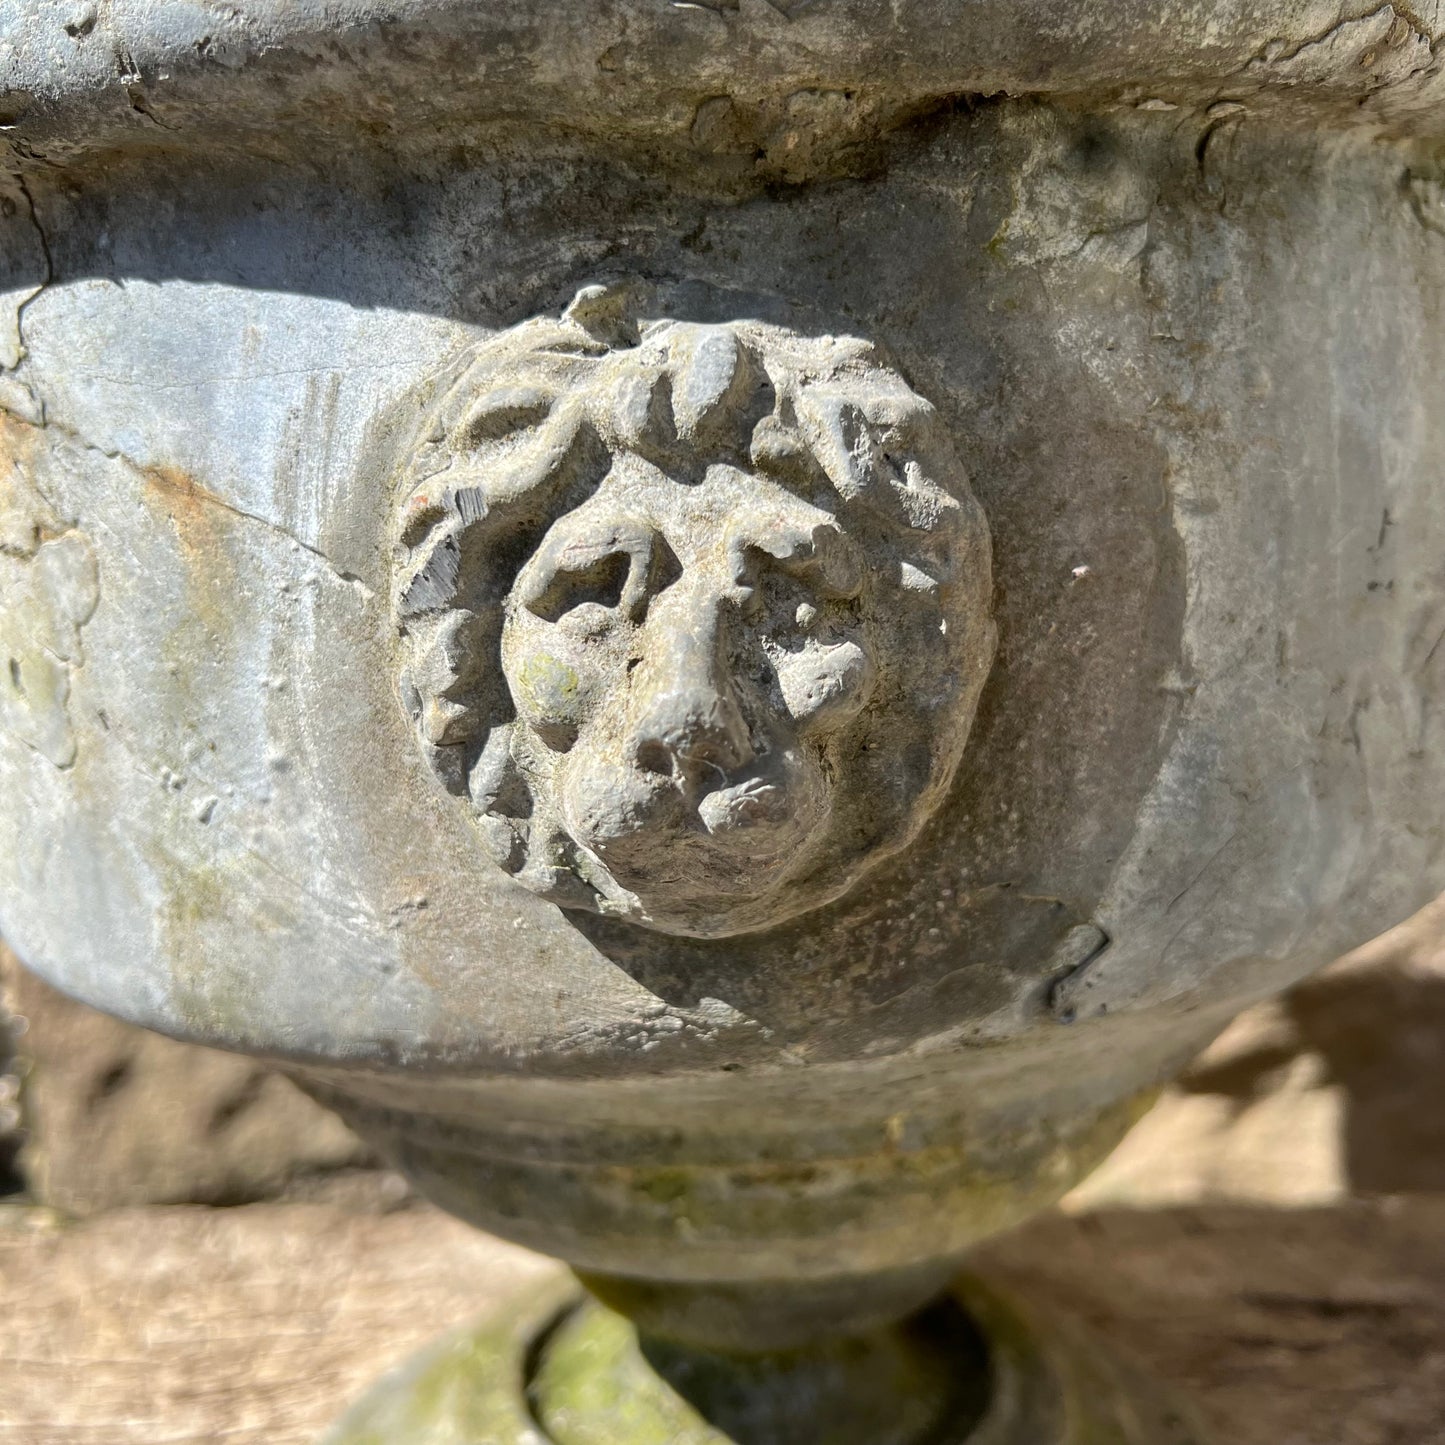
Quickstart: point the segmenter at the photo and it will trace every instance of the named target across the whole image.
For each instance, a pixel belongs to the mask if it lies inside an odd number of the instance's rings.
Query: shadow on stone
[[[1285,1077],[1313,1064],[1312,1088],[1337,1090],[1339,1101],[1339,1166],[1342,1186],[1355,1195],[1445,1191],[1445,1118],[1437,1104],[1445,1088],[1445,903],[1439,902],[1302,984],[1279,1001],[1254,1011],[1252,1027],[1235,1026],[1181,1078],[1180,1087],[1186,1094],[1215,1096],[1235,1102],[1242,1112],[1278,1089]]]

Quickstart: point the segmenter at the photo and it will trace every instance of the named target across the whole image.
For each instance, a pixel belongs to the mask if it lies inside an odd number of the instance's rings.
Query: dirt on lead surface
[[[232,1208],[150,1207],[119,1211],[67,1227],[50,1213],[17,1205],[0,1208],[0,1445],[305,1445],[378,1375],[440,1332],[535,1285],[556,1265],[487,1237],[421,1205],[361,1213],[351,1202],[285,1203]],[[991,1246],[979,1256],[1031,1294],[1073,1311],[1202,1403],[1222,1445],[1432,1445],[1445,1440],[1445,1198],[1418,1197],[1300,1211],[1229,1207],[1046,1216]]]

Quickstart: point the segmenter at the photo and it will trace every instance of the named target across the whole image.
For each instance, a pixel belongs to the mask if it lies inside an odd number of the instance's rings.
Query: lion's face
[[[405,648],[401,692],[428,757],[451,791],[467,798],[491,855],[523,884],[565,906],[613,914],[668,933],[711,938],[769,927],[840,896],[870,865],[911,841],[943,795],[956,768],[993,650],[987,528],[934,411],[862,343],[745,321],[722,327],[656,321],[629,338],[588,322],[581,296],[561,322],[528,322],[484,346],[429,420],[402,501],[396,610]]]
[[[678,932],[729,932],[768,909],[770,898],[815,866],[845,771],[836,744],[874,693],[876,641],[865,608],[866,562],[833,516],[763,478],[718,465],[692,485],[674,481],[637,457],[616,465],[591,498],[555,523],[523,570],[507,603],[501,662],[534,769],[547,773],[567,833],[602,864],[651,925]]]

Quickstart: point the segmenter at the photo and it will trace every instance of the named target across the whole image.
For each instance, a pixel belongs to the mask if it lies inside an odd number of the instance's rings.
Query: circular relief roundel
[[[623,293],[590,286],[560,318],[539,317],[496,335],[475,351],[424,427],[397,494],[395,618],[402,642],[401,695],[426,755],[449,791],[467,801],[491,856],[521,883],[564,907],[615,915],[666,933],[711,938],[766,928],[837,898],[872,864],[908,845],[943,798],[959,762],[994,648],[988,526],[937,414],[865,341],[744,320],[719,325],[630,318]]]

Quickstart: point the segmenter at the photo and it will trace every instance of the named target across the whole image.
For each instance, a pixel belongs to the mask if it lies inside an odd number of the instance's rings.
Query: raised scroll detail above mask
[[[476,350],[433,414],[399,484],[395,618],[402,640],[401,694],[427,756],[450,792],[469,801],[491,856],[523,884],[565,907],[607,913],[671,934],[714,937],[766,928],[837,898],[871,865],[909,844],[942,799],[960,759],[994,647],[988,529],[937,413],[862,341],[744,320],[722,325],[630,320],[618,292],[584,289],[560,319],[537,318],[496,336]]]

